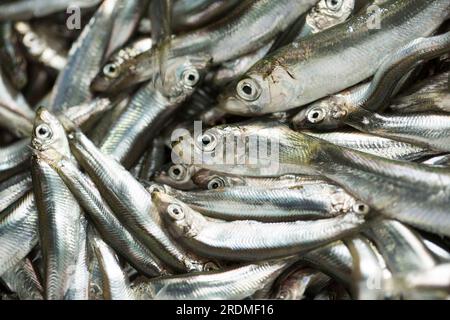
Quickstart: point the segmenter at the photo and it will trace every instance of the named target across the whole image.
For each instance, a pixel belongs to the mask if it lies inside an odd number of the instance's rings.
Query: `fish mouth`
[[[102,77],[98,76],[94,78],[95,79],[91,82],[90,89],[91,91],[97,93],[102,93],[110,91],[112,88],[112,86],[110,82]]]

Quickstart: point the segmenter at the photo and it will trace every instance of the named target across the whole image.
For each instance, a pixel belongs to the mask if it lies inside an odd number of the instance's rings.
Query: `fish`
[[[173,17],[171,27],[175,32],[183,30],[194,30],[209,24],[219,17],[235,7],[240,2],[236,0],[202,0],[196,1],[182,0],[180,1],[174,1],[172,13]]]
[[[271,223],[266,223],[248,220],[226,222],[208,219],[182,202],[162,192],[153,192],[152,197],[159,212],[168,225],[169,231],[188,248],[203,255],[233,261],[253,261],[257,259],[264,260],[279,258],[297,254],[319,247],[347,234],[354,232],[365,222],[364,216],[367,212],[351,212],[334,218],[322,219],[311,221],[302,221]]]
[[[143,15],[143,8],[146,8],[148,4],[147,0],[133,0],[129,1],[122,1],[119,6],[117,15],[114,21],[114,23],[110,38],[110,43],[104,54],[105,57],[109,57],[112,53],[122,48],[128,41],[131,37],[138,26],[140,20]]]
[[[6,147],[0,148],[0,180],[6,179],[17,173],[19,173],[25,169],[29,167],[29,159],[31,155],[31,151],[28,147],[30,142],[29,143],[29,139],[22,139]]]
[[[284,189],[280,188],[274,189],[241,187],[227,188],[220,190],[197,191],[185,192],[176,190],[166,186],[162,186],[166,193],[185,203],[198,212],[206,216],[217,219],[233,221],[238,220],[252,220],[266,222],[281,222],[303,220],[312,220],[335,217],[349,212],[357,201],[341,189],[329,184],[310,184],[294,188]]]
[[[392,139],[409,143],[436,151],[447,152],[450,150],[448,142],[448,133],[449,115],[439,113],[429,114],[405,114],[391,115],[372,112],[359,107],[356,111],[348,115],[344,122],[356,129],[365,132],[369,132],[373,135],[377,135]]]
[[[412,1],[388,1],[379,5],[379,28],[372,27],[373,13],[364,10],[347,21],[325,32],[321,32],[283,47],[258,62],[241,78],[224,90],[219,102],[220,107],[229,113],[247,116],[258,115],[287,110],[305,105],[328,95],[339,92],[364,80],[375,74],[379,64],[373,61],[381,61],[395,50],[416,38],[429,36],[440,26],[447,17],[450,4],[447,0],[432,1],[428,0],[414,0]]]
[[[80,247],[81,209],[76,200],[57,173],[41,158],[40,154],[51,154],[54,148],[70,158],[70,149],[63,126],[54,115],[44,108],[40,108],[37,112],[34,128],[32,143],[33,148],[32,165],[32,170],[33,191],[35,196],[39,219],[39,226],[40,244],[43,251],[44,269],[44,278],[43,285],[45,289],[45,299],[60,300],[68,298],[75,276]]]
[[[284,188],[288,189],[293,188],[300,188],[305,185],[314,184],[327,184],[327,181],[318,176],[296,175],[282,175],[278,177],[253,177],[233,175],[205,169],[197,169],[197,172],[194,173],[191,180],[200,188],[204,190],[213,190],[233,187],[244,186],[255,188],[266,188],[271,189],[280,188]],[[183,164],[178,166],[183,167]]]

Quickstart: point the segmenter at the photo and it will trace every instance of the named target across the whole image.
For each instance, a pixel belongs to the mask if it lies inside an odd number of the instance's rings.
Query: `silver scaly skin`
[[[448,16],[450,5],[450,0],[421,0],[401,1],[391,0],[380,5],[379,16],[381,28],[373,28],[370,21],[376,13],[363,11],[348,21],[332,28],[325,32],[321,32],[290,44],[276,51],[256,64],[236,83],[231,84],[222,96],[220,104],[227,112],[246,116],[263,114],[282,111],[305,105],[316,100],[341,91],[374,75],[382,60],[398,48],[419,37],[430,36]]]
[[[82,173],[71,161],[62,158],[61,160],[49,163],[58,173],[72,192],[86,212],[99,233],[106,242],[135,268],[147,276],[156,276],[167,272],[158,259],[146,248],[129,233],[121,224],[109,207],[102,198],[99,192],[91,180]]]
[[[353,289],[358,299],[365,300],[380,300],[384,298],[385,294],[382,287],[382,283],[391,276],[384,263],[383,259],[376,250],[377,250],[367,238],[360,236],[358,236],[345,241],[352,255],[354,264],[354,270],[353,274],[354,282]]]
[[[108,45],[115,17],[120,4],[124,0],[105,0],[91,19],[88,25],[83,30],[76,42],[73,44],[68,56],[68,61],[66,66],[58,76],[57,82],[53,88],[51,100],[51,110],[56,111],[63,110],[76,105],[87,102],[92,96],[90,89],[90,85],[102,63],[104,54]]]
[[[18,295],[19,299],[24,300],[43,300],[43,288],[38,276],[31,262],[28,258],[25,258],[1,276],[2,280],[6,282],[7,286],[14,292]]]
[[[386,138],[376,136],[362,132],[352,131],[335,131],[327,133],[323,133],[303,132],[306,134],[329,142],[339,146],[394,160],[398,160],[413,161],[436,153],[426,148],[403,142]]]
[[[409,90],[407,94],[401,96],[394,99],[389,107],[391,109],[395,112],[402,113],[433,112],[450,112],[450,93],[448,89],[448,81],[450,73],[447,71],[426,79]]]
[[[383,220],[373,224],[365,232],[374,242],[380,252],[383,256],[390,270],[394,273],[405,273],[418,270],[424,270],[433,268],[436,264],[435,259],[426,247],[420,236],[398,221],[392,220]]]
[[[374,135],[414,144],[435,151],[450,152],[450,115],[441,113],[417,114],[396,114],[392,115],[375,113],[361,108],[358,108],[346,117],[344,123],[358,130]]]
[[[0,181],[4,180],[28,167],[29,163],[29,159],[32,151],[28,149],[29,143],[29,139],[25,138],[6,147],[0,148]]]
[[[0,183],[0,213],[12,204],[20,199],[27,192],[31,189],[32,185],[31,176],[29,172],[20,173]]]
[[[16,202],[0,213],[0,241],[2,245],[0,247],[0,277],[7,271],[13,267],[28,255],[38,242],[39,237],[38,232],[38,215],[34,198],[32,191],[28,193]]]
[[[343,241],[339,240],[310,251],[301,256],[301,261],[310,266],[325,273],[326,274],[342,283],[348,287],[352,284],[352,276],[354,268],[353,258],[348,248]]]
[[[427,38],[419,38],[396,50],[390,55],[386,57],[374,76],[370,84],[364,84],[358,85],[341,93],[327,97],[312,104],[298,113],[292,120],[293,124],[298,128],[333,129],[341,127],[345,124],[345,119],[361,108],[373,111],[379,110],[385,107],[392,94],[398,87],[403,77],[407,76],[409,71],[422,62],[436,58],[449,51],[450,51],[450,31],[444,34]]]
[[[114,252],[100,237],[94,236],[91,240],[91,244],[98,260],[103,280],[103,294],[105,300],[132,300],[135,298],[130,286],[128,277],[121,268]]]
[[[4,3],[0,4],[0,20],[17,20],[28,19],[36,17],[42,17],[60,11],[66,11],[68,7],[73,6],[84,8],[93,7],[99,4],[103,0],[62,0],[45,0],[41,1],[27,0],[21,0],[8,3]]]

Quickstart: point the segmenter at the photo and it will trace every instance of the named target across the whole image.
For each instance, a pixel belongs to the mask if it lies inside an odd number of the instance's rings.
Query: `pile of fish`
[[[450,0],[0,0],[0,299],[298,299],[319,300],[356,299],[450,299],[450,41]]]

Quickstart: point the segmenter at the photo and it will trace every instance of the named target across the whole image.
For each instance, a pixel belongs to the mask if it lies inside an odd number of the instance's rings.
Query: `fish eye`
[[[247,101],[253,101],[259,98],[259,97],[261,93],[261,89],[258,83],[254,80],[250,78],[246,79],[244,79],[239,82],[236,89],[237,90],[237,94],[243,99]]]
[[[177,204],[170,204],[167,209],[168,214],[173,218],[176,220],[179,220],[184,218],[184,212],[181,206]]]
[[[326,0],[326,4],[328,9],[335,11],[339,10],[341,7],[343,2],[341,1],[343,0]]]
[[[203,269],[205,271],[211,271],[218,270],[219,268],[216,263],[215,263],[211,261],[210,261],[206,263],[205,262]]]
[[[209,190],[213,190],[226,187],[225,186],[225,183],[223,179],[219,178],[214,178],[208,183],[207,187]]]
[[[164,193],[166,191],[163,189],[164,188],[158,185],[155,184],[151,185],[148,189],[149,193],[152,194],[156,192]]]
[[[186,173],[186,169],[183,166],[179,165],[174,165],[169,168],[168,173],[171,178],[177,181],[181,180],[185,177]]]
[[[324,109],[320,108],[312,108],[307,114],[307,120],[311,123],[318,123],[322,122],[325,118],[325,113]]]
[[[282,300],[289,300],[291,297],[291,295],[289,291],[285,289],[282,289],[279,293],[277,297],[277,299]]]
[[[361,202],[358,202],[353,205],[353,209],[356,213],[361,214],[365,214],[369,213],[370,209],[370,207],[368,205]]]
[[[103,72],[107,77],[112,78],[117,78],[119,74],[119,69],[116,65],[111,63],[112,64],[108,64],[103,68]]]
[[[199,72],[195,69],[189,69],[182,72],[182,80],[185,86],[193,87],[199,82],[200,78]]]
[[[209,133],[204,133],[206,134],[200,135],[198,136],[197,140],[198,144],[203,151],[213,151],[217,145],[217,141],[214,135]]]
[[[53,134],[51,128],[46,124],[41,124],[36,127],[35,132],[36,137],[43,140],[47,140],[51,138]]]

